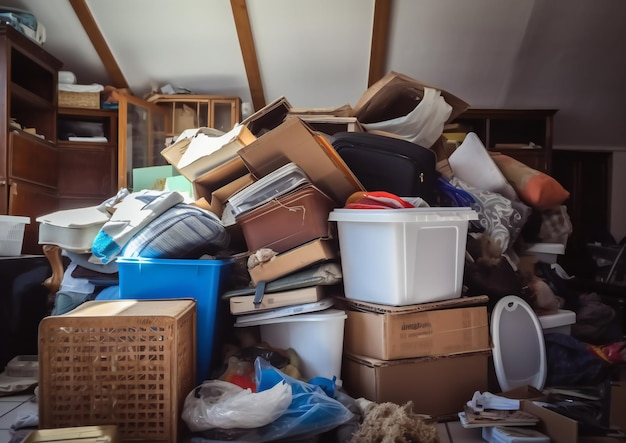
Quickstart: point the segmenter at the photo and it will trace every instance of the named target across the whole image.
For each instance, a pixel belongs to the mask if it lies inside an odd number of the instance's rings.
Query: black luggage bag
[[[401,197],[420,197],[430,204],[434,204],[435,189],[438,173],[436,169],[436,156],[433,151],[408,141],[378,134],[363,132],[341,132],[334,135],[331,140],[331,144],[367,191],[386,191]]]

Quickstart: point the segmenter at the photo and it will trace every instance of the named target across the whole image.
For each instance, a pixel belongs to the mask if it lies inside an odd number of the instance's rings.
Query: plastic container
[[[210,376],[217,320],[216,313],[219,294],[233,260],[201,260],[140,258],[118,257],[117,261],[119,272],[119,291],[121,299],[156,299],[179,298],[194,298],[197,303],[197,325],[196,342],[197,380],[199,384]]]
[[[499,427],[490,427],[486,426],[482,428],[482,439],[491,443],[550,443],[550,438],[546,435],[534,429],[526,427],[511,427],[507,426]]]
[[[251,322],[245,326],[260,326],[261,339],[273,348],[285,350],[291,348],[295,350],[300,359],[300,371],[305,379],[309,380],[315,377],[323,377],[331,379],[336,376],[338,385],[341,385],[341,368],[343,349],[343,338],[346,315],[345,311],[334,309],[327,309],[321,312],[306,314],[300,314],[284,317]]]
[[[524,250],[524,254],[529,255],[535,255],[539,261],[547,263],[552,264],[557,262],[558,255],[563,255],[565,252],[565,245],[558,243],[536,243]]]
[[[576,322],[576,313],[569,310],[560,310],[554,314],[542,315],[538,316],[542,328],[544,333],[560,333],[568,335],[571,335],[571,325]]]
[[[337,226],[345,294],[347,298],[381,304],[399,306],[424,303],[457,298],[461,295],[468,221],[477,219],[476,212],[468,208],[415,208],[382,210],[336,209],[329,214],[329,221],[337,221]]]
[[[40,223],[39,230],[39,244],[51,244],[60,246],[61,248],[80,253],[90,252],[92,245],[94,239],[102,227],[110,218],[95,206],[90,206],[81,208],[62,210],[39,217],[35,220]]]
[[[122,442],[177,442],[186,430],[179,420],[186,397],[196,385],[193,375],[194,350],[193,346],[196,321],[196,302],[190,299],[174,300],[143,300],[87,301],[66,314],[46,317],[39,324],[39,351],[40,373],[38,399],[40,428],[55,428],[94,425],[118,425]],[[70,441],[112,441],[108,439],[89,439],[84,435]]]
[[[269,248],[280,253],[301,245],[317,238],[321,238],[330,236],[328,220],[328,214],[336,206],[332,200],[313,185],[306,185],[239,216],[236,220],[242,231],[249,251],[255,251],[262,248]]]
[[[0,256],[20,256],[21,254],[24,236],[25,225],[30,223],[30,217],[16,216],[0,215]]]

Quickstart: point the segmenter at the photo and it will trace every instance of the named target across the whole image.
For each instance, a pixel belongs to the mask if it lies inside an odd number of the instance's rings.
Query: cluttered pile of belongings
[[[570,277],[555,266],[543,266],[529,250],[537,243],[558,244],[564,248],[573,229],[565,205],[570,193],[548,173],[536,170],[508,155],[485,146],[477,134],[470,130],[461,141],[448,141],[443,132],[468,108],[468,104],[446,91],[423,84],[403,74],[391,72],[367,89],[355,105],[324,109],[294,109],[283,96],[247,118],[226,133],[210,128],[189,128],[162,149],[163,158],[189,181],[192,197],[187,199],[177,191],[164,189],[123,189],[99,206],[64,210],[40,217],[40,243],[60,246],[65,260],[51,315],[62,315],[86,301],[125,298],[116,262],[126,258],[232,260],[227,280],[220,289],[221,299],[229,304],[232,324],[239,326],[262,324],[266,320],[301,312],[330,313],[342,289],[342,266],[336,226],[329,222],[329,214],[338,209],[364,209],[378,211],[413,208],[471,208],[462,260],[462,297],[486,296],[489,309],[507,295],[521,296],[539,315],[555,313],[564,308],[584,309],[586,303],[594,303],[602,313],[613,309],[583,294],[564,291],[558,283]],[[297,380],[308,379],[306,358],[290,360],[260,348],[241,328],[234,328],[232,341],[224,337],[220,372],[188,398],[183,416],[190,428],[198,432],[221,427],[210,419],[227,417],[200,417],[196,410],[216,392],[233,387],[216,382],[237,380],[240,387],[255,387],[260,377],[276,377],[273,366],[286,368],[292,391],[313,394]],[[286,392],[275,392],[276,414],[262,423],[255,423],[254,441],[263,441],[263,432],[289,408]],[[325,430],[355,422],[347,408],[331,402],[327,411],[333,416]],[[306,419],[297,427],[290,422],[282,428],[284,438],[310,431]],[[277,295],[286,290],[301,297],[288,302]],[[315,381],[326,389],[331,374]],[[232,368],[246,366],[245,377]],[[416,433],[431,432],[425,423]],[[352,403],[345,402],[353,412],[359,409]],[[616,335],[602,337],[609,343]]]

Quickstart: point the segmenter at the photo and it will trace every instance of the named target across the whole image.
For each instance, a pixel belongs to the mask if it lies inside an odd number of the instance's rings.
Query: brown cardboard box
[[[22,443],[45,443],[50,442],[61,443],[65,442],[98,443],[121,443],[121,438],[118,432],[117,426],[113,425],[102,425],[98,426],[87,426],[63,428],[51,429],[44,429],[31,432]]]
[[[292,108],[291,105],[285,97],[279,97],[242,121],[242,124],[246,126],[257,138],[280,125],[284,120]]]
[[[344,335],[344,352],[387,360],[441,355],[482,350],[490,348],[488,316],[486,305],[462,308],[431,310],[421,312],[387,313],[383,314],[370,312],[347,311],[347,316]]]
[[[193,183],[196,199],[200,199],[204,198],[207,204],[202,207],[215,213],[218,217],[222,216],[228,198],[237,192],[243,189],[250,184],[254,183],[255,179],[250,173],[235,178],[218,188],[213,188],[216,184],[209,179],[204,181],[202,176]],[[214,179],[216,177],[210,177]]]
[[[314,134],[311,130],[301,119],[294,117],[286,120],[276,128],[266,133],[253,142],[237,151],[252,174],[257,178],[261,178],[288,163],[292,162],[299,166],[307,175],[313,184],[324,193],[333,199],[338,206],[343,206],[347,198],[353,193],[364,189],[352,172],[330,144],[321,136]]]
[[[406,114],[415,108],[423,96],[425,86],[439,90],[444,99],[453,108],[447,122],[452,121],[469,107],[467,103],[450,93],[442,89],[424,84],[404,74],[391,71],[368,88],[353,107],[354,114],[360,122],[364,123],[387,120],[391,117],[375,118],[374,114],[381,117],[381,112],[390,109],[390,103],[394,103],[393,111],[397,110],[399,106],[406,107]]]
[[[415,412],[438,417],[457,414],[472,397],[475,391],[485,391],[487,387],[487,370],[488,358],[491,354],[490,350],[476,352],[424,358],[386,361],[344,353],[342,368],[343,385],[347,393],[354,398],[362,397],[378,403],[391,402],[402,405],[409,401],[413,402]]]
[[[240,125],[234,128],[227,134],[221,136],[213,135],[210,128],[199,128],[191,138],[182,136],[174,143],[161,151],[162,156],[182,174],[192,182],[199,178],[208,174],[222,176],[234,170],[246,171],[237,152],[243,147],[253,142],[256,138],[246,126]],[[199,143],[199,136],[207,136],[212,139],[220,138],[221,147],[213,152],[200,156],[184,167],[179,166],[182,157],[191,147],[193,143]],[[226,184],[228,181],[223,181],[219,184]],[[237,176],[245,175],[244,171]]]
[[[252,281],[256,285],[261,281],[272,281],[303,268],[324,261],[331,260],[337,258],[337,245],[336,240],[320,238],[309,242],[278,255],[274,256],[271,260],[258,265],[248,270]]]

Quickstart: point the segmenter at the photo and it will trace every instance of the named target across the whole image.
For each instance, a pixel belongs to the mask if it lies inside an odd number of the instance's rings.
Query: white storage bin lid
[[[378,222],[382,223],[395,222],[430,222],[469,221],[478,219],[478,214],[470,208],[466,207],[429,207],[427,208],[376,209],[345,209],[341,208],[335,209],[329,214],[329,221],[346,222]]]
[[[519,387],[529,385],[541,390],[545,383],[547,368],[545,345],[542,327],[534,311],[522,298],[512,295],[504,297],[497,302],[492,312],[491,325],[491,334],[493,342],[493,361],[498,382],[502,391],[507,391]]]
[[[30,217],[20,216],[0,215],[0,222],[15,223],[26,224],[30,224]]]
[[[554,254],[563,255],[565,252],[565,245],[558,243],[536,243],[526,249],[526,252],[531,253]]]
[[[556,313],[552,314],[537,316],[543,329],[547,329],[559,327],[561,326],[574,324],[576,321],[576,316],[575,312],[568,310],[560,310]]]
[[[316,322],[325,321],[331,319],[346,319],[347,315],[344,310],[330,309],[325,309],[325,310],[318,312],[303,314],[296,314],[282,317],[263,319],[241,323],[236,326],[254,326],[267,325],[281,323],[306,322]]]

